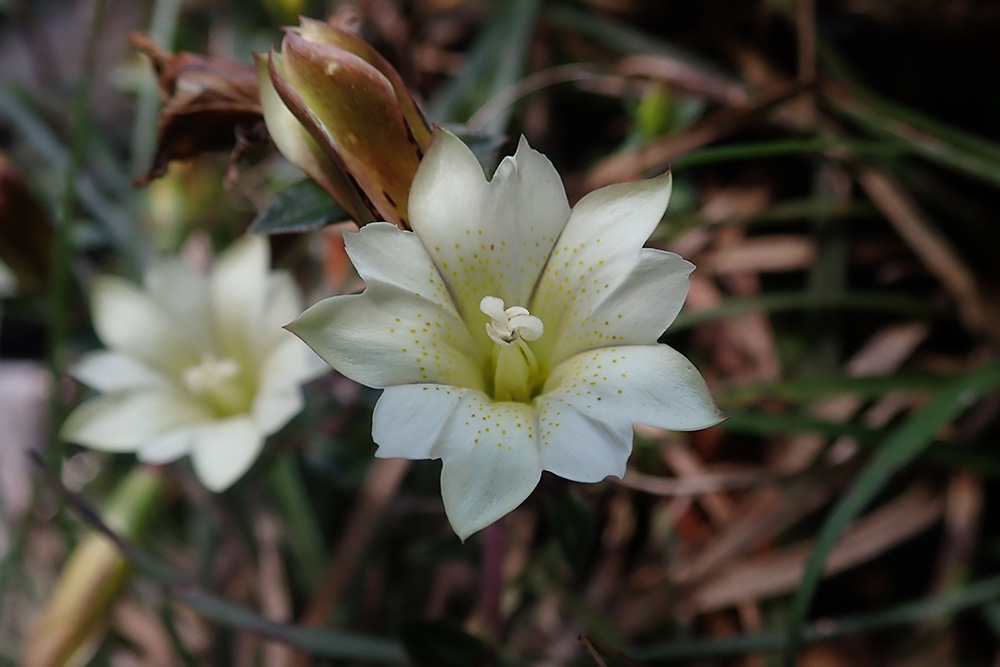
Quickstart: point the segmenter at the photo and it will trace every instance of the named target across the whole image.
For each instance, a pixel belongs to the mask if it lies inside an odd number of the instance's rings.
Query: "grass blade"
[[[905,604],[874,612],[827,620],[806,626],[802,636],[805,643],[813,643],[862,634],[924,620],[944,617],[963,610],[984,605],[1000,598],[1000,575],[971,583],[962,590]],[[756,652],[772,652],[781,649],[784,639],[780,633],[774,632],[708,641],[679,641],[637,648],[627,651],[632,658],[653,662],[669,662],[712,657],[733,656]]]
[[[940,392],[935,399],[889,436],[872,459],[859,474],[845,496],[837,503],[816,539],[814,549],[807,563],[790,612],[783,658],[783,664],[789,667],[795,665],[804,635],[805,618],[815,590],[821,578],[825,561],[848,525],[870,502],[896,471],[916,457],[933,442],[936,432],[959,416],[974,400],[977,396],[1000,386],[1000,362],[994,362],[961,377]]]

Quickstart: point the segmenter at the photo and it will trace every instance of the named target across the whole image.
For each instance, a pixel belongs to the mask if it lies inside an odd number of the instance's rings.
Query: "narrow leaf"
[[[287,187],[278,193],[267,208],[260,212],[250,225],[249,232],[260,234],[276,234],[305,232],[333,223],[351,218],[320,186],[310,179],[305,179]]]

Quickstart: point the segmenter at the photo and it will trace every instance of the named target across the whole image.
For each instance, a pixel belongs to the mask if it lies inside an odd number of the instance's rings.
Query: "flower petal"
[[[176,460],[189,453],[194,442],[198,427],[183,427],[169,430],[153,438],[145,444],[141,445],[137,452],[137,457],[140,462],[157,465],[169,463]]]
[[[304,309],[300,292],[291,275],[286,271],[272,271],[267,278],[267,285],[262,322],[262,334],[264,338],[262,349],[267,350],[279,342],[287,339],[287,333],[282,328],[300,314]]]
[[[221,355],[235,359],[247,367],[255,367],[263,346],[261,328],[267,285],[269,257],[268,241],[263,237],[246,234],[219,256],[210,276],[210,288],[213,318]]]
[[[228,419],[207,424],[197,431],[192,448],[192,463],[197,477],[210,491],[219,492],[227,488],[243,475],[256,460],[264,445],[264,436],[249,417],[242,416]]]
[[[201,348],[212,340],[212,328],[208,284],[206,276],[186,262],[178,258],[162,258],[152,262],[144,274],[144,285],[148,293],[175,322],[184,322],[181,332]]]
[[[496,403],[480,392],[469,392],[455,409],[443,431],[441,441],[432,453],[443,460],[441,480],[443,499],[447,516],[456,533],[463,540],[516,508],[528,497],[539,481],[541,472],[536,415],[533,407],[527,404],[507,402]]]
[[[213,418],[204,407],[186,394],[168,389],[146,389],[117,392],[93,398],[81,404],[67,418],[59,435],[63,439],[99,450],[116,452],[135,451],[156,436],[170,429],[205,422]]]
[[[285,385],[276,387],[269,387],[258,392],[254,399],[251,411],[253,422],[262,434],[269,435],[276,432],[281,428],[296,414],[301,411],[304,404],[302,393],[296,385]]]
[[[391,224],[377,222],[366,225],[357,233],[344,233],[345,247],[358,273],[370,287],[376,284],[391,287],[429,299],[444,310],[457,316],[453,301],[441,276],[417,235],[412,232],[403,231]]]
[[[549,334],[540,341],[542,356],[547,356],[557,341],[591,313],[592,309],[620,284],[638,262],[643,244],[662,219],[671,193],[671,177],[669,173],[654,179],[608,186],[588,194],[577,203],[553,251],[528,310],[543,321]]]
[[[109,276],[101,276],[94,280],[91,291],[92,317],[97,334],[107,347],[142,362],[151,368],[173,374],[178,374],[201,359],[201,349],[185,336],[172,318],[145,293],[125,280]]]
[[[386,388],[376,405],[373,416],[372,438],[378,446],[376,456],[380,458],[393,458],[422,459],[435,458],[435,449],[440,443],[442,432],[455,408],[472,390],[444,385],[422,384],[412,384]]]
[[[565,361],[555,368],[542,392],[551,399],[558,399],[593,419],[614,423],[623,421],[682,431],[706,428],[721,422],[725,417],[715,404],[704,380],[694,366],[682,355],[666,345],[644,345],[604,348],[581,353]]]
[[[271,348],[262,362],[258,377],[258,391],[267,391],[272,388],[295,386],[313,379],[329,371],[329,366],[322,360],[299,339],[287,330],[279,329],[282,339]]]
[[[620,284],[597,303],[590,303],[587,317],[562,331],[553,351],[553,365],[583,350],[610,345],[652,345],[675,319],[683,304],[690,286],[689,276],[695,266],[674,253],[651,249],[643,249],[639,261]]]
[[[498,167],[492,181],[488,183],[474,155],[458,138],[444,130],[439,130],[416,175],[410,195],[411,224],[430,254],[456,299],[459,309],[482,345],[488,346],[489,340],[484,332],[479,305],[482,298],[488,296],[498,297],[510,306],[524,306],[554,244],[569,217],[569,208],[560,178],[548,159],[529,147],[523,136],[514,156],[505,158]]]
[[[126,389],[165,387],[170,383],[164,376],[140,362],[128,356],[109,350],[99,350],[85,355],[72,369],[71,374],[79,381],[88,386],[101,392],[108,392]]]
[[[295,95],[284,79],[285,64],[281,54],[272,53],[267,57],[255,56],[260,92],[261,105],[268,133],[281,153],[315,181],[342,206],[347,213],[358,222],[366,222],[373,219],[356,186],[344,172],[340,164],[323,149],[289,109],[278,93],[276,86],[281,86],[285,95]]]
[[[583,414],[568,404],[549,395],[543,395],[536,400],[536,407],[539,412],[539,428],[541,439],[541,468],[566,479],[579,482],[598,482],[611,475],[621,478],[625,473],[627,461],[632,451],[633,431],[631,422],[619,420],[611,423],[599,421]]]
[[[288,327],[328,363],[344,375],[367,386],[378,387],[429,382],[482,389],[484,381],[481,370],[470,356],[472,342],[462,322],[429,300],[376,284],[368,288],[363,294],[328,298],[311,307]]]

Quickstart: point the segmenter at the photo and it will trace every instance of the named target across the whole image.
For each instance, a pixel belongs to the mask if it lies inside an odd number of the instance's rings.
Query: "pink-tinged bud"
[[[132,566],[115,544],[102,533],[90,531],[77,545],[67,561],[59,578],[23,647],[22,664],[28,667],[50,667],[86,664],[100,643],[106,629],[112,606],[126,583]],[[152,468],[142,467],[133,470],[119,485],[102,510],[102,520],[117,533],[130,540],[141,539],[152,510],[156,507],[163,485],[162,473]]]
[[[288,29],[280,51],[258,59],[261,99],[267,128],[279,150],[331,194],[359,224],[382,219],[408,229],[407,209],[410,186],[420,161],[432,138],[431,128],[395,70],[381,55],[356,35],[322,22],[304,19],[298,29]]]

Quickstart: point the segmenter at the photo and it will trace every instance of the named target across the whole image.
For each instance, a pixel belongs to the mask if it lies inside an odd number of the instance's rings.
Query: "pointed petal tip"
[[[451,526],[456,535],[463,544],[473,535],[493,524],[497,519],[486,522],[479,525],[476,523],[463,524],[460,522],[456,522],[454,518],[448,517]]]

